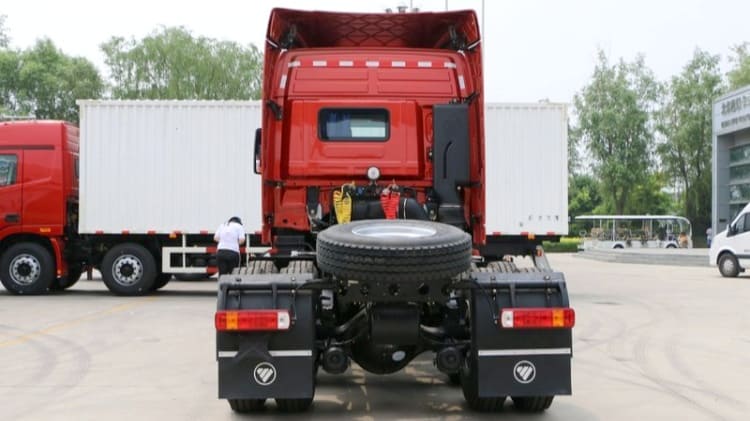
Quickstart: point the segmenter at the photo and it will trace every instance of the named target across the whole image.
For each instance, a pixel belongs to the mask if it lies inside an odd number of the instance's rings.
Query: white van
[[[713,265],[717,265],[721,274],[726,277],[736,277],[740,272],[744,272],[746,268],[750,268],[750,204],[748,204],[728,226],[727,229],[715,235],[711,243],[711,247],[709,253],[709,264]]]

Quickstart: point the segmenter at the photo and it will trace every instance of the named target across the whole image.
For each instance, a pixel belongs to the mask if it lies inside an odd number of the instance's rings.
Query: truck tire
[[[170,281],[172,277],[172,274],[160,272],[157,276],[155,281],[152,287],[152,291],[156,291],[162,288],[167,285]]]
[[[234,412],[241,413],[249,413],[263,411],[266,399],[229,399],[228,401],[231,408]]]
[[[535,396],[533,397],[513,397],[511,398],[515,407],[519,410],[525,412],[535,413],[542,412],[549,408],[555,396]]]
[[[40,244],[28,242],[13,245],[0,257],[0,280],[5,288],[11,293],[19,295],[33,295],[46,293],[50,288],[55,280],[55,262],[50,252]]]
[[[110,291],[118,295],[130,296],[143,295],[151,292],[158,275],[154,256],[143,246],[135,243],[123,243],[115,246],[106,253],[102,262],[102,277],[105,284]]]
[[[419,282],[439,280],[453,277],[469,269],[471,262],[471,236],[459,229],[449,225],[429,221],[413,220],[364,220],[345,224],[335,225],[319,233],[317,237],[317,262],[320,269],[341,278],[368,281],[394,281]]]
[[[313,398],[287,399],[276,398],[275,400],[279,411],[289,413],[302,412],[307,410],[311,405],[313,401]]]
[[[65,290],[71,287],[77,283],[81,276],[83,272],[83,266],[79,265],[71,265],[68,269],[68,275],[63,277],[56,278],[50,287],[50,290],[55,291],[60,291]]]
[[[721,255],[718,262],[719,272],[725,277],[737,277],[740,271],[738,262],[735,256],[728,252]]]

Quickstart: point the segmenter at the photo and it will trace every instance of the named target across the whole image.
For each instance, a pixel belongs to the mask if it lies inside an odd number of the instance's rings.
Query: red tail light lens
[[[288,330],[290,326],[290,316],[288,310],[238,310],[234,311],[218,311],[215,315],[215,326],[217,331],[267,331]]]
[[[501,310],[501,325],[503,328],[524,329],[549,328],[572,328],[575,324],[575,311],[571,308],[511,308]]]

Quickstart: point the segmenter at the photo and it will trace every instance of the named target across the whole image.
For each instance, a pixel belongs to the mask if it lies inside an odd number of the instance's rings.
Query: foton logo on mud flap
[[[266,386],[272,384],[276,379],[276,368],[271,364],[267,362],[262,362],[254,367],[253,374],[254,379],[259,385]]]
[[[536,369],[534,365],[530,362],[525,360],[521,360],[514,366],[513,373],[514,377],[516,381],[523,384],[527,384],[532,382],[535,378],[536,374]]]

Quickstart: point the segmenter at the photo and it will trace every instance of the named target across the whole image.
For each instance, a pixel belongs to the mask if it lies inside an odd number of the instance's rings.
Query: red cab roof
[[[452,27],[459,37],[463,37],[467,45],[475,44],[480,38],[479,28],[475,12],[471,10],[427,13],[357,13],[305,11],[276,8],[272,10],[267,31],[267,39],[274,44],[283,44],[291,29],[294,33],[294,46],[298,48],[333,47],[391,47],[414,48],[448,48],[451,38]]]

